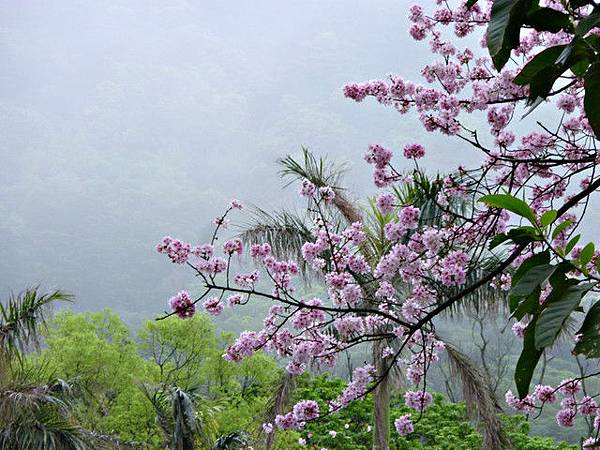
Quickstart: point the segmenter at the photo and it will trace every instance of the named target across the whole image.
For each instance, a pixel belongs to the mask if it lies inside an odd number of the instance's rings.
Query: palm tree
[[[284,371],[274,392],[270,398],[266,406],[266,412],[264,416],[265,423],[274,423],[275,418],[278,414],[282,414],[285,410],[289,408],[291,404],[293,394],[296,388],[296,377]],[[269,450],[275,445],[275,433],[270,433],[266,435],[265,442],[265,449]],[[258,433],[262,433],[262,428],[260,428]]]
[[[72,296],[61,291],[55,291],[49,294],[39,294],[37,288],[31,288],[18,295],[11,295],[6,303],[0,303],[0,370],[8,370],[12,357],[18,357],[31,345],[37,343],[40,329],[44,326],[47,311],[52,304],[59,301],[72,301]]]
[[[249,437],[247,433],[242,431],[238,431],[219,437],[212,448],[212,450],[237,450],[247,446],[249,441]]]
[[[235,449],[238,442],[244,441],[244,433],[233,433],[215,440],[216,430],[216,421],[214,417],[219,408],[207,405],[203,400],[198,389],[193,388],[184,390],[175,385],[162,383],[157,385],[141,384],[140,388],[155,409],[157,421],[165,436],[166,446],[169,450],[195,450],[198,443],[205,449]]]
[[[48,450],[52,449],[81,450],[88,448],[92,439],[90,435],[75,424],[70,411],[71,389],[65,381],[49,379],[38,383],[41,376],[26,368],[22,356],[24,351],[37,343],[40,330],[44,327],[46,314],[50,306],[57,301],[71,301],[71,296],[61,291],[55,291],[49,294],[40,294],[37,288],[31,288],[16,296],[12,296],[4,303],[0,303],[0,449]]]
[[[349,224],[360,220],[367,226],[368,241],[360,250],[372,266],[389,249],[382,230],[391,217],[382,214],[372,203],[365,223],[363,212],[349,200],[340,184],[345,167],[332,165],[322,158],[317,159],[311,152],[303,148],[303,161],[299,162],[290,156],[280,159],[281,175],[291,179],[290,183],[298,179],[306,178],[318,187],[331,186],[336,193],[333,204],[333,212],[340,223]],[[486,449],[501,449],[508,444],[497,414],[501,409],[483,371],[455,346],[449,346],[448,357],[453,368],[463,381],[463,396],[473,411],[477,411],[476,417],[481,425]],[[270,243],[276,256],[282,258],[291,256],[303,264],[300,248],[303,243],[311,238],[307,217],[283,211],[273,214],[258,210],[250,223],[246,224],[241,236],[248,244],[266,242]],[[433,180],[416,171],[412,182],[403,184],[394,190],[399,203],[415,205],[422,210],[420,226],[435,225],[441,221],[442,212],[435,201],[443,181],[438,177]],[[373,393],[374,407],[373,450],[385,450],[389,449],[389,413],[391,392],[393,380],[386,376],[377,386]],[[479,311],[483,308],[496,308],[506,300],[495,290],[476,290],[476,293],[448,313],[453,315],[461,308]],[[376,341],[372,348],[373,359],[378,375],[388,371],[385,360],[379,356],[388,343],[384,341]],[[475,277],[486,267],[480,267],[471,273],[469,277]],[[465,204],[457,204],[452,206],[461,210],[465,208]],[[273,444],[269,436],[267,449]],[[308,272],[302,264],[303,273]],[[275,405],[286,403],[280,400]],[[375,297],[366,293],[368,298]]]

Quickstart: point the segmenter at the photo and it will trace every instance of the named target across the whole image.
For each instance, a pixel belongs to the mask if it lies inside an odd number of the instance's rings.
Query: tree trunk
[[[373,450],[389,450],[390,426],[390,393],[391,389],[390,382],[390,377],[386,376],[377,386],[373,393],[374,418],[373,437]],[[372,349],[373,359],[377,376],[381,376],[387,369],[387,363],[381,356],[383,350],[388,343],[384,340],[374,342]]]

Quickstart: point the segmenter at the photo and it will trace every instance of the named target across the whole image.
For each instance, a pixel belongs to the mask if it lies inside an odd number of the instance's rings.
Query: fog
[[[275,159],[305,146],[336,161],[349,163],[348,186],[358,199],[372,194],[370,169],[361,158],[368,144],[377,142],[395,148],[419,138],[432,150],[424,163],[430,172],[450,170],[466,157],[458,142],[435,135],[424,136],[414,119],[366,100],[360,106],[344,98],[340,89],[344,82],[384,77],[392,71],[415,79],[427,56],[427,45],[407,39],[407,2],[394,0],[360,1],[239,1],[83,0],[23,1],[0,1],[0,70],[1,156],[0,225],[4,243],[0,250],[0,294],[5,294],[33,284],[63,289],[77,295],[76,309],[98,309],[108,305],[126,316],[150,316],[162,310],[168,297],[189,282],[189,273],[154,252],[154,244],[166,233],[194,242],[207,238],[212,220],[232,198],[271,209],[294,203],[294,189],[284,190],[276,171]]]

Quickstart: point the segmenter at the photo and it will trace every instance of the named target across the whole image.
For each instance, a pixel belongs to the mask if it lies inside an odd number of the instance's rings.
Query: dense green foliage
[[[465,449],[481,448],[481,435],[469,421],[465,405],[461,403],[452,403],[439,394],[435,394],[433,403],[418,420],[415,425],[415,432],[403,437],[394,432],[391,442],[391,450],[422,449]],[[370,427],[372,412],[372,402],[368,398],[351,405],[340,413],[330,416],[323,420],[308,425],[302,435],[315,448],[323,448],[349,450],[367,450],[371,448],[371,438]],[[502,418],[515,448],[523,450],[554,449],[575,449],[578,447],[563,443],[557,443],[554,439],[529,436],[529,425],[521,415]],[[326,408],[326,401],[333,399],[340,393],[345,384],[343,380],[322,375],[315,377],[304,377],[297,392],[297,399],[306,398],[319,398],[322,408]],[[410,412],[403,402],[402,395],[397,395],[391,409],[393,418]],[[336,431],[335,437],[330,436],[329,431]]]
[[[40,354],[31,358],[31,363],[39,367],[45,366],[59,377],[74,381],[84,394],[74,410],[79,422],[86,428],[104,434],[117,435],[123,441],[150,448],[163,448],[170,438],[169,420],[161,415],[170,409],[165,405],[167,394],[175,388],[194,393],[196,414],[202,416],[206,442],[213,442],[219,436],[254,427],[255,416],[268,395],[268,389],[280,370],[272,359],[259,355],[238,365],[224,361],[221,356],[228,336],[217,338],[212,324],[206,316],[200,315],[186,321],[173,318],[158,322],[150,320],[144,324],[136,339],[118,316],[106,309],[102,312],[77,314],[67,311],[60,312],[52,319],[45,337],[46,346]]]
[[[217,333],[210,319],[200,314],[189,320],[170,319],[145,322],[135,335],[111,310],[91,313],[59,312],[50,319],[41,351],[29,354],[25,361],[28,373],[55,377],[70,384],[74,400],[70,405],[73,424],[104,438],[106,443],[115,442],[135,448],[159,449],[187,442],[190,448],[240,448],[241,444],[262,448],[265,437],[260,428],[282,372],[277,362],[264,354],[258,354],[240,364],[228,363],[221,356],[232,335]],[[368,398],[352,404],[340,413],[325,416],[302,431],[277,432],[275,448],[280,450],[308,448],[349,449],[369,449],[371,445],[372,401]],[[436,393],[434,403],[415,423],[415,433],[405,437],[393,433],[391,449],[462,449],[481,448],[481,435],[471,423],[463,404],[451,402]],[[300,376],[292,400],[317,399],[323,412],[327,410],[327,402],[339,395],[345,384],[344,379],[327,374]],[[558,444],[550,438],[529,437],[529,424],[520,415],[504,419],[516,449],[571,449],[567,444]],[[400,389],[394,397],[391,418],[408,412]],[[177,428],[178,418],[174,411],[179,408],[182,417],[191,417],[192,423],[188,431]],[[306,446],[299,444],[301,438],[306,440]]]

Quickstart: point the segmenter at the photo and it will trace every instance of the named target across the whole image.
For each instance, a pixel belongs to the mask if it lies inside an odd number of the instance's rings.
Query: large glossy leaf
[[[516,84],[523,86],[530,83],[533,78],[541,70],[554,64],[560,55],[567,46],[565,45],[556,45],[558,46],[548,48],[540,52],[530,61],[526,64],[513,81]]]
[[[600,26],[600,6],[596,6],[590,15],[580,21],[575,29],[575,33],[577,37],[582,37],[595,27]]]
[[[533,4],[532,0],[494,0],[487,32],[487,46],[495,66],[498,71],[505,65],[509,58],[511,50],[519,45],[520,30],[525,21],[527,13]]]
[[[540,224],[544,227],[545,227],[551,224],[556,220],[557,216],[557,211],[555,210],[550,210],[545,212],[544,212],[540,218]]]
[[[578,234],[568,241],[565,247],[565,255],[568,255],[573,249],[580,239],[581,237],[582,236]]]
[[[549,266],[550,256],[548,251],[544,251],[533,255],[521,263],[521,264],[512,276],[512,285],[511,292],[515,289],[519,292],[528,292],[531,283],[527,282],[517,289],[523,278],[533,269],[539,267],[544,267]],[[527,294],[513,295],[509,295],[509,308],[511,313],[520,320],[525,315],[523,311],[530,312],[534,303],[539,301],[540,289],[534,285],[532,290]],[[536,297],[535,301],[530,298]],[[528,297],[523,299],[524,295]]]
[[[597,137],[600,137],[600,61],[597,61],[590,66],[584,80],[585,93],[584,100],[584,109],[589,122]]]
[[[547,264],[542,264],[530,268],[510,290],[509,295],[512,297],[521,297],[528,296],[533,292],[535,288],[542,285],[553,274],[557,267],[558,266]]]
[[[567,281],[566,274],[576,269],[572,262],[568,261],[563,261],[558,263],[556,269],[549,279],[550,284],[554,288],[561,286]]]
[[[548,250],[535,254],[523,261],[512,276],[512,286],[516,286],[520,280],[523,275],[533,267],[535,266],[547,264],[550,262],[550,254]]]
[[[554,289],[546,301],[547,305],[543,310],[537,321],[535,329],[535,345],[537,349],[542,349],[553,344],[557,336],[563,327],[565,322],[570,315],[580,304],[582,298],[593,286],[589,284],[581,285],[567,284]]]
[[[527,15],[526,23],[538,31],[546,31],[555,33],[561,30],[569,31],[573,29],[573,26],[568,15],[552,8],[543,7],[530,11]]]
[[[533,373],[541,356],[543,351],[536,348],[535,343],[535,335],[536,319],[534,318],[529,324],[525,330],[523,342],[523,349],[516,365],[514,374],[516,387],[520,398],[524,398],[528,393]]]
[[[534,109],[542,103],[542,100],[546,99],[552,90],[552,88],[560,76],[566,69],[562,66],[550,65],[534,75],[529,84],[529,95],[527,103],[530,106]]]
[[[539,286],[534,289],[534,292],[520,302],[518,301],[523,297],[513,297],[509,298],[509,303],[511,311],[515,312],[510,316],[520,320],[527,314],[535,314],[538,310],[540,306],[539,300],[541,292],[541,288]]]
[[[499,234],[493,237],[488,248],[493,249],[507,241],[511,241],[516,244],[525,244],[543,240],[542,236],[538,232],[534,227],[528,226],[520,226],[522,227],[513,228],[506,233]]]
[[[578,337],[578,340],[573,351],[574,354],[583,355],[589,358],[600,358],[600,301],[596,301],[589,310],[585,318],[581,327],[577,333]]]
[[[536,219],[535,215],[527,203],[520,199],[509,194],[494,194],[481,197],[479,201],[487,204],[490,206],[505,209],[527,219],[532,223],[536,223]]]

